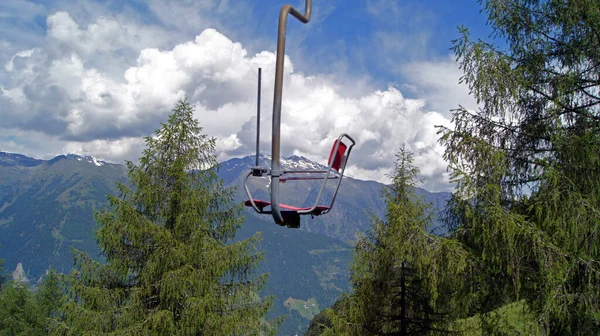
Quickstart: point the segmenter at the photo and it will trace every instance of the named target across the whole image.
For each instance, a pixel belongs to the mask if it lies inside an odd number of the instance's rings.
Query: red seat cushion
[[[340,140],[335,140],[335,141],[331,150],[330,155],[328,161],[328,165],[331,164],[333,158],[333,161],[332,168],[337,171],[341,168],[343,157],[346,151],[347,146],[342,142],[338,141]],[[338,142],[339,142],[338,150],[334,154],[335,147]]]

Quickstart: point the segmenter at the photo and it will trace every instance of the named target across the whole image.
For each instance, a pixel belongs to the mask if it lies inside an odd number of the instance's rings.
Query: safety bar
[[[289,4],[282,7],[279,18],[275,76],[272,127],[272,159],[271,176],[272,180],[271,187],[271,192],[272,214],[276,223],[282,225],[284,222],[279,205],[279,179],[281,174],[280,169],[280,133],[281,113],[283,82],[283,77],[287,20],[288,14],[290,14],[303,23],[308,23],[311,17],[312,5],[312,0],[305,0],[305,14],[303,15],[297,10]]]
[[[333,149],[333,153],[337,153],[343,138],[349,139],[351,143],[344,154],[343,160],[339,174],[340,174],[338,182],[331,202],[328,209],[322,212],[321,214],[325,214],[330,211],[334,203],[345,171],[347,160],[353,147],[354,147],[355,143],[354,139],[347,134],[343,132],[338,138]],[[298,214],[305,214],[313,212],[317,207],[323,191],[325,188],[329,175],[328,173],[325,177],[315,200],[315,202],[311,208],[306,210],[298,211]],[[335,160],[330,160],[328,167],[330,172]]]
[[[328,213],[332,208],[336,199],[341,182],[343,178],[346,167],[347,161],[350,155],[351,151],[355,144],[355,140],[347,134],[343,133],[338,139],[338,146],[342,138],[346,137],[347,138],[351,141],[351,145],[348,148],[343,158],[343,161],[341,166],[342,168],[340,172],[339,180],[334,193],[333,196],[332,200],[329,206],[328,210],[324,211],[323,214]],[[333,159],[332,161],[331,165],[333,163]],[[336,150],[337,152],[337,147]]]

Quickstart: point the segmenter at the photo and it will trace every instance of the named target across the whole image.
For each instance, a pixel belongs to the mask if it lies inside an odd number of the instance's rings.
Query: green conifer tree
[[[50,318],[58,317],[59,308],[64,304],[64,295],[61,284],[61,276],[54,270],[49,270],[44,276],[40,285],[35,294],[35,298],[37,303],[40,307],[43,316]]]
[[[482,4],[494,33],[492,41],[471,41],[467,29],[462,29],[462,37],[456,41],[455,49],[464,73],[463,79],[482,108],[474,112],[461,108],[453,112],[454,129],[442,129],[445,152],[458,187],[451,206],[456,234],[478,261],[481,286],[477,311],[485,312],[511,301],[524,299],[538,324],[536,334],[596,334],[600,327],[600,163],[600,81],[598,74],[600,60],[600,3],[596,0],[552,1],[508,0],[482,0]]]
[[[336,308],[328,311],[331,327],[325,328],[324,335],[415,335],[452,333],[452,324],[458,317],[466,315],[469,295],[462,295],[468,292],[469,262],[466,253],[456,241],[439,237],[426,231],[433,221],[428,207],[414,192],[418,169],[412,165],[412,154],[403,148],[399,152],[391,187],[383,193],[387,201],[387,212],[384,220],[376,219],[372,230],[359,240],[356,246],[351,277],[354,292],[340,301]]]
[[[4,284],[7,280],[7,275],[5,274],[4,267],[4,259],[0,259],[0,290]]]
[[[4,285],[0,292],[0,336],[39,336],[47,334],[46,323],[45,319],[39,306],[36,302],[34,296],[25,283],[15,282],[11,281]]]
[[[257,293],[265,283],[267,275],[257,275],[253,272],[263,256],[256,249],[259,235],[234,243],[230,242],[243,221],[240,217],[241,206],[233,203],[234,190],[226,188],[216,174],[215,140],[201,134],[202,129],[193,117],[193,108],[185,101],[180,101],[167,122],[151,137],[146,138],[146,148],[138,165],[128,162],[130,185],[119,184],[120,196],[109,196],[110,208],[96,214],[98,225],[96,237],[108,264],[99,264],[80,252],[76,258],[76,270],[69,279],[70,297],[64,309],[64,318],[53,325],[54,334],[176,335],[256,335],[269,330],[269,325],[262,320],[271,304],[272,299],[261,299]]]

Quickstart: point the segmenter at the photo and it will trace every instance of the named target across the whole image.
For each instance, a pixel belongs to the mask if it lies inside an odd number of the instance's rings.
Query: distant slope
[[[338,240],[317,234],[281,227],[255,217],[247,217],[243,227],[238,233],[237,239],[243,239],[252,235],[257,232],[262,232],[261,248],[265,251],[265,258],[258,271],[260,273],[269,273],[270,277],[262,294],[276,296],[274,305],[269,316],[280,316],[290,313],[279,330],[280,335],[304,334],[311,319],[302,316],[295,311],[289,312],[284,303],[289,298],[306,301],[313,297],[321,308],[331,306],[342,293],[349,291],[349,264],[352,258],[352,251],[350,246]]]
[[[95,225],[93,218],[94,209],[105,206],[107,194],[115,192],[115,181],[124,180],[125,167],[121,165],[107,164],[76,156],[60,156],[48,161],[38,160],[14,154],[0,153],[0,246],[0,257],[6,258],[6,269],[13,269],[20,261],[30,277],[38,278],[49,265],[61,271],[69,271],[72,265],[71,247],[86,250],[95,256],[98,252],[92,232]]]

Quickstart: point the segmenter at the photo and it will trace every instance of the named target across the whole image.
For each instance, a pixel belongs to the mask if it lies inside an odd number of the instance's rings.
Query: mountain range
[[[90,156],[62,155],[49,160],[40,160],[17,154],[0,152],[0,258],[4,258],[7,270],[12,271],[21,263],[27,277],[35,284],[49,267],[67,273],[72,267],[72,248],[85,251],[96,258],[101,258],[93,233],[95,226],[93,211],[107,206],[106,195],[116,193],[116,182],[127,182],[127,170],[124,165],[109,163]],[[266,254],[258,272],[271,274],[262,295],[275,295],[275,302],[269,316],[289,315],[279,330],[283,336],[304,331],[311,317],[319,310],[329,306],[344,292],[349,290],[349,274],[348,265],[352,258],[352,244],[358,233],[367,231],[372,223],[371,216],[382,216],[385,211],[385,203],[381,195],[384,184],[344,177],[334,208],[329,214],[312,219],[305,215],[300,229],[290,229],[273,224],[271,216],[259,215],[249,208],[244,213],[246,219],[236,238],[242,239],[260,231],[263,236],[261,245]],[[219,173],[226,185],[238,187],[236,201],[243,202],[247,197],[241,186],[250,168],[255,164],[254,155],[225,161],[220,164]],[[314,202],[318,182],[288,181],[281,188],[286,204],[305,205]],[[282,167],[288,170],[323,169],[327,167],[300,156],[292,156],[282,160]],[[432,211],[439,214],[450,193],[431,193],[418,188],[416,192],[432,205]],[[252,178],[250,185],[258,198],[268,199],[268,178]],[[326,201],[333,193],[333,182],[325,191],[323,197]],[[270,166],[268,157],[260,156],[260,165],[266,168]],[[444,233],[437,221],[431,229]]]

